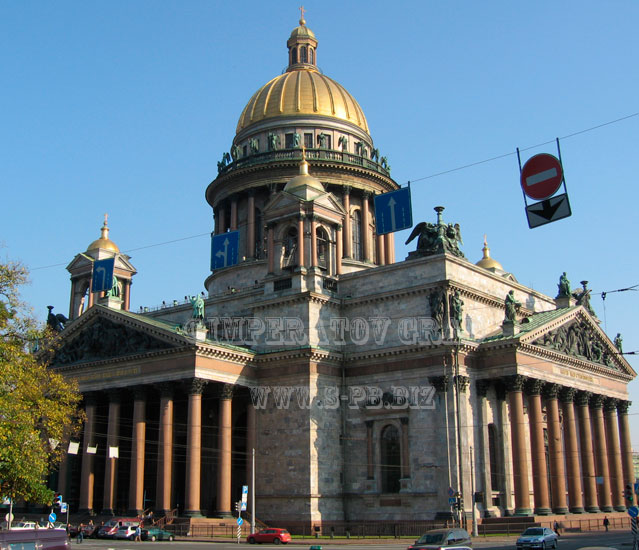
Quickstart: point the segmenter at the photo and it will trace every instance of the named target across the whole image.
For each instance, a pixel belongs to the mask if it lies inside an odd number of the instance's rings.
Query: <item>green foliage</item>
[[[28,273],[21,264],[10,262],[0,262],[0,498],[24,499],[31,502],[50,503],[54,493],[46,487],[46,477],[60,462],[68,440],[81,426],[82,414],[78,407],[81,397],[77,389],[77,384],[48,369],[46,364],[57,344],[56,335],[38,325],[20,299],[19,288],[28,281]],[[39,352],[31,353],[37,347]]]

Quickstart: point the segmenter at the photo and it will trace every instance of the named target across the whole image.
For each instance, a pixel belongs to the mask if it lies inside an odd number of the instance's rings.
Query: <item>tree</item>
[[[23,499],[30,502],[51,503],[54,492],[46,487],[47,475],[56,468],[65,452],[65,443],[81,426],[82,414],[78,407],[81,397],[74,380],[67,379],[47,368],[47,364],[57,343],[57,335],[37,323],[21,300],[19,290],[28,280],[27,270],[20,263],[0,261],[0,498]]]

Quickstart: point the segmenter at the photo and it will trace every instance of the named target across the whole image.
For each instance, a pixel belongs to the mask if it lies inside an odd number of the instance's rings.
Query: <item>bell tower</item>
[[[130,293],[132,278],[137,272],[130,262],[130,257],[120,252],[119,248],[109,237],[108,214],[105,215],[100,237],[88,245],[85,252],[78,253],[66,268],[71,275],[71,285],[69,319],[73,320],[94,305],[100,298],[104,297],[106,292],[92,293],[90,289],[93,271],[93,265],[96,260],[102,260],[110,258],[115,258],[114,276],[117,280],[118,288],[122,303],[122,309],[129,310],[130,306]]]

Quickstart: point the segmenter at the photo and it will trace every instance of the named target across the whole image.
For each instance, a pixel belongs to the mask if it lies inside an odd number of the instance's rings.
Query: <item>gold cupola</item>
[[[475,264],[478,266],[491,271],[504,272],[503,268],[501,264],[490,256],[490,250],[487,244],[487,239],[485,234],[484,237],[483,258]]]
[[[236,127],[236,136],[249,127],[278,118],[297,117],[328,118],[340,123],[350,123],[369,135],[369,129],[364,113],[356,100],[345,88],[319,71],[317,64],[317,40],[314,33],[306,25],[306,21],[301,17],[300,25],[293,30],[287,42],[288,52],[288,65],[285,72],[269,81],[252,96],[243,110]]]
[[[105,213],[103,225],[101,229],[101,237],[90,244],[87,249],[87,252],[100,249],[105,250],[109,250],[114,252],[119,253],[120,251],[117,245],[108,237],[109,233],[108,220],[108,215]]]

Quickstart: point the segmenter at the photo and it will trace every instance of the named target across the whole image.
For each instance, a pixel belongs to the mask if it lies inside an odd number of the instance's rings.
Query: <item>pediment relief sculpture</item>
[[[145,333],[113,322],[107,319],[99,318],[84,329],[78,336],[72,340],[63,344],[61,348],[56,352],[52,365],[59,366],[137,354],[170,348],[171,345]]]
[[[617,368],[612,355],[601,338],[593,329],[589,323],[585,321],[576,320],[576,321],[561,326],[556,329],[546,333],[532,342],[533,345],[549,348],[565,354],[584,359],[607,366],[611,368]]]

